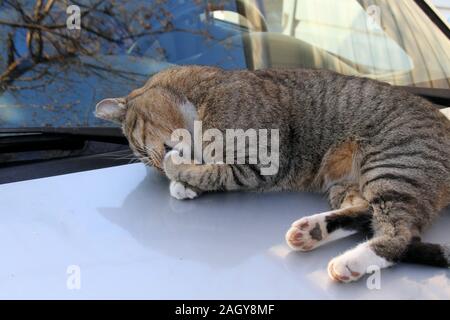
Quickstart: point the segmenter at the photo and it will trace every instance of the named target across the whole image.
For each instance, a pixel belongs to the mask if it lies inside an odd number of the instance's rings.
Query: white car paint
[[[307,253],[294,252],[285,244],[284,235],[293,220],[329,209],[322,195],[303,193],[220,193],[203,195],[194,200],[179,201],[169,196],[169,182],[153,169],[146,169],[141,163],[9,184],[0,185],[0,251],[2,255],[0,267],[0,298],[79,299],[101,298],[174,299],[385,299],[397,298],[408,299],[450,299],[450,273],[448,269],[403,264],[381,271],[380,289],[369,289],[366,284],[367,277],[356,283],[340,284],[332,282],[327,275],[327,262],[362,240],[358,235],[329,244]],[[436,242],[449,242],[450,218],[448,210],[425,235],[425,240]]]
[[[444,108],[446,109],[441,109],[441,111],[450,121],[450,108]]]

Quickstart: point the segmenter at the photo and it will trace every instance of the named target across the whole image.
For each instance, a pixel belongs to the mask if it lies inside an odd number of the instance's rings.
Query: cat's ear
[[[102,119],[118,123],[122,123],[125,117],[126,111],[125,99],[121,98],[109,98],[101,101],[96,105],[95,116]]]

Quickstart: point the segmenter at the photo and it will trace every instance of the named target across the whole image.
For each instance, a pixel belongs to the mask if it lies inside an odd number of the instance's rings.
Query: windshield
[[[294,68],[300,67],[325,68],[343,73],[370,77],[397,85],[448,89],[450,77],[450,41],[413,0],[398,1],[384,0],[294,0],[186,1],[182,0],[128,1],[81,0],[68,2],[62,0],[32,1],[0,0],[0,128],[55,127],[103,127],[111,124],[95,118],[93,114],[95,104],[103,98],[121,96],[142,85],[152,74],[174,65],[194,64],[219,66],[226,69],[283,67]]]

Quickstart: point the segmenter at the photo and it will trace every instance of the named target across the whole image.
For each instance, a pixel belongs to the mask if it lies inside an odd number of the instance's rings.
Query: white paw
[[[188,199],[193,199],[198,196],[196,192],[189,188],[185,186],[181,183],[176,181],[171,181],[170,186],[170,192],[171,196],[179,200]]]
[[[164,157],[163,164],[163,168],[166,175],[170,180],[175,180],[177,179],[176,175],[177,171],[177,164],[179,164],[182,162],[179,162],[181,158],[179,150],[173,149],[172,150],[166,153]]]
[[[174,148],[172,149],[165,154],[164,159],[165,160],[166,160],[170,158],[173,160],[178,156],[181,157],[180,155],[180,151],[177,149]]]
[[[318,214],[303,218],[294,222],[291,227],[287,232],[285,237],[287,243],[292,249],[302,251],[309,251],[323,244],[328,236],[325,220],[323,214]]]
[[[331,260],[328,265],[328,273],[331,279],[341,282],[345,282],[345,283],[358,280],[367,273],[374,267],[381,269],[391,266],[393,263],[375,254],[375,253],[371,248],[369,242],[365,242],[337,257]]]

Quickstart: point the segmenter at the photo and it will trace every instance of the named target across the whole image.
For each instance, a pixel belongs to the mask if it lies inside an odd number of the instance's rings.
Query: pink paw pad
[[[315,248],[322,239],[323,235],[322,229],[321,222],[313,217],[307,217],[299,220],[293,223],[291,227],[286,234],[286,239],[287,243],[292,249],[302,251],[309,251]]]

